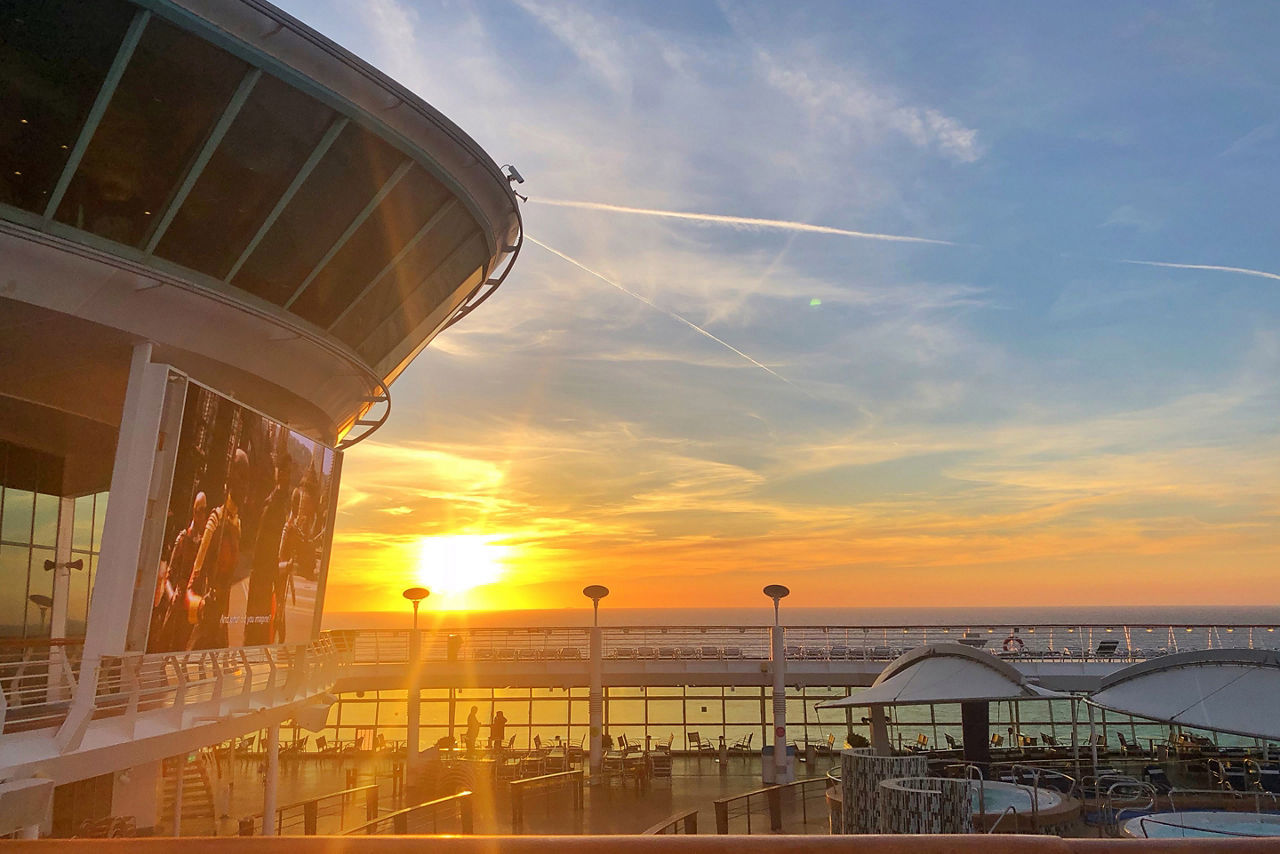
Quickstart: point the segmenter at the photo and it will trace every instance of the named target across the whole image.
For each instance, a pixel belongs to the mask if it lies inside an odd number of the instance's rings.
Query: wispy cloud
[[[533,197],[529,202],[545,205],[639,215],[733,226],[750,229],[775,229],[787,231],[834,235],[885,241],[956,246],[951,241],[900,235],[859,231],[793,221],[714,214],[683,212],[633,207],[593,202]]]
[[[706,337],[750,363],[789,385],[797,388],[793,382],[757,360],[679,314],[658,305],[651,300],[631,290],[571,257],[526,234],[526,239],[633,298],[668,316],[698,333]]]
[[[1154,267],[1178,269],[1232,273],[1276,280],[1280,280],[1280,274],[1247,268],[1230,266],[1186,264],[1143,260],[1121,259],[1121,263]]]

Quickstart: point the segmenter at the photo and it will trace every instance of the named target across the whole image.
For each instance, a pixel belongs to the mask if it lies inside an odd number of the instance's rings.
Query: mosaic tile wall
[[[924,777],[884,780],[880,784],[879,832],[889,834],[967,834],[973,831],[972,809],[969,786],[966,781]]]
[[[923,777],[929,772],[926,756],[881,756],[873,754],[870,747],[841,751],[841,776],[843,793],[842,832],[848,834],[871,834],[880,832],[882,810],[880,784],[883,780],[907,777]]]

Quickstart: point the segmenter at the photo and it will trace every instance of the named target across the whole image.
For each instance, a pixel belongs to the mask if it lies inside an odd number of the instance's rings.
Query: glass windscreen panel
[[[421,167],[414,166],[402,179],[313,280],[292,307],[293,312],[326,329],[341,313],[375,278],[391,259],[405,247],[427,221],[451,196],[441,184]]]
[[[332,110],[271,75],[262,75],[155,250],[159,256],[220,279],[224,278],[323,136],[335,116]]]
[[[44,210],[136,10],[126,3],[107,0],[87,4],[81,0],[6,0],[0,4],[0,201],[37,213]]]
[[[123,244],[139,245],[146,239],[249,67],[245,63],[199,38],[152,17],[103,116],[56,216],[59,221]]]
[[[397,314],[411,297],[425,290],[431,300],[444,299],[460,282],[441,284],[433,277],[458,246],[468,237],[479,233],[474,221],[456,206],[404,255],[398,264],[374,284],[369,293],[356,303],[333,327],[332,333],[358,350],[372,332],[387,320]]]
[[[192,381],[187,387],[166,516],[157,523],[165,525],[147,642],[149,653],[290,642],[303,643],[313,639],[331,539],[332,507],[338,488],[339,456],[335,451]]]
[[[341,133],[234,278],[232,284],[278,305],[285,304],[320,260],[374,197],[405,156],[374,135],[351,123]]]

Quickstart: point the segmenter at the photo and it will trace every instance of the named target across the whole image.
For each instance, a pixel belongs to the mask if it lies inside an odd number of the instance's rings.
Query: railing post
[[[318,800],[312,800],[305,803],[303,808],[304,814],[304,835],[313,836],[317,834],[318,804]]]
[[[468,796],[459,800],[459,813],[461,828],[461,833],[468,835],[474,834],[474,827],[472,797]]]
[[[714,803],[716,818],[716,832],[720,835],[727,835],[729,830],[728,803],[724,801],[717,801]]]
[[[523,819],[524,815],[523,804],[523,786],[511,786],[512,828],[512,834],[519,834],[523,833]]]
[[[770,825],[773,832],[782,832],[781,794],[782,790],[782,786],[775,786],[767,790],[766,794],[770,816]]]
[[[378,793],[378,789],[375,785],[374,787],[366,791],[366,821],[371,821],[378,817],[378,806],[379,802]]]
[[[392,815],[393,832],[397,835],[406,835],[408,832],[408,812],[399,812]]]
[[[576,773],[574,789],[574,809],[581,812],[584,808],[584,775],[580,768]]]
[[[684,834],[695,835],[698,833],[697,818],[697,813],[695,812],[685,817],[684,822]]]

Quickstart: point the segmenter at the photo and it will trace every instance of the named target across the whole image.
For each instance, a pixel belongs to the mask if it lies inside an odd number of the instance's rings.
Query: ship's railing
[[[715,800],[716,834],[764,832],[798,834],[828,832],[825,791],[833,782],[825,775],[767,787]],[[822,804],[810,804],[810,799],[822,798]],[[815,823],[809,822],[812,811]],[[767,817],[767,825],[760,820]],[[753,828],[753,815],[757,819]]]
[[[379,787],[375,784],[367,784],[298,801],[277,808],[275,836],[292,836],[343,833],[353,814],[358,812],[361,819],[359,826],[363,826],[379,817]],[[240,835],[262,835],[264,815],[260,813],[240,820]]]
[[[343,836],[376,835],[399,835],[472,834],[474,830],[474,809],[472,792],[464,791],[453,795],[422,803],[380,816],[366,823],[343,832]],[[346,850],[349,846],[345,844],[336,847],[340,850]],[[328,850],[332,851],[336,846],[331,845]]]
[[[675,814],[643,831],[643,835],[696,835],[698,831],[698,808],[692,808]]]
[[[788,661],[890,661],[908,650],[930,643],[960,643],[1014,661],[1074,661],[1115,663],[1142,660],[1181,651],[1226,648],[1280,649],[1280,634],[1273,625],[1141,624],[1022,624],[1017,626],[988,624],[916,626],[786,626],[784,648]],[[602,629],[604,657],[609,660],[700,661],[766,660],[770,655],[769,627],[610,626]],[[577,661],[587,659],[590,629],[579,627],[425,630],[421,631],[422,659],[512,662],[531,661]],[[411,630],[338,630],[328,634],[351,652],[353,664],[404,663],[409,657]]]
[[[348,653],[327,634],[310,643],[168,653],[140,653],[103,657],[80,668],[71,663],[78,659],[78,646],[43,643],[43,647],[31,645],[31,652],[0,664],[0,723],[5,733],[60,726],[73,714],[92,719],[122,716],[128,721],[143,712],[170,709],[180,716],[184,709],[198,704],[224,701],[248,709],[323,691],[337,679],[339,669],[348,659]],[[95,690],[90,698],[77,691],[83,678],[90,678]],[[48,650],[42,658],[37,650]]]

